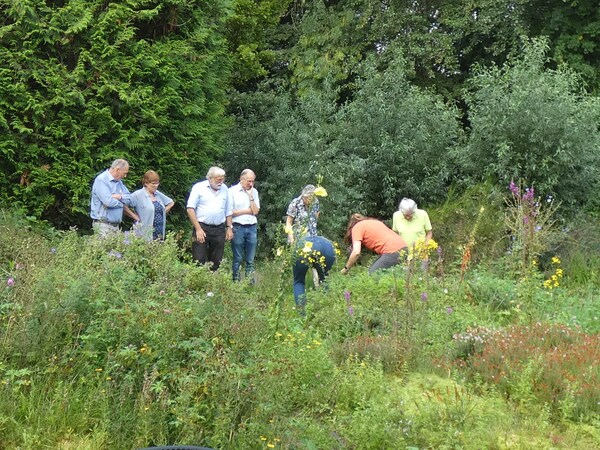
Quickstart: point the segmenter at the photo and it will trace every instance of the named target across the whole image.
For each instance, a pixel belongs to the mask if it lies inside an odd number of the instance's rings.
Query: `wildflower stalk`
[[[476,241],[476,237],[481,218],[485,209],[482,205],[479,210],[479,212],[469,236],[469,239],[466,244],[463,251],[461,265],[461,274],[460,279],[461,283],[463,282],[465,275],[472,257],[472,251]]]
[[[552,217],[557,208],[550,197],[544,204],[540,198],[535,197],[534,187],[528,187],[523,190],[512,181],[509,186],[511,193],[505,200],[507,206],[505,220],[505,224],[509,232],[511,241],[510,248],[510,253],[516,263],[515,272],[521,274],[528,274],[533,269],[537,270],[536,262],[547,246],[547,239],[554,223]]]

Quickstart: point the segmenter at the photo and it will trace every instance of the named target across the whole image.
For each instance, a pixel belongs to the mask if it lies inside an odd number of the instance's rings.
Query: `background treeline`
[[[138,188],[140,175],[150,167],[162,173],[162,190],[178,200],[173,228],[185,224],[183,205],[191,184],[216,163],[225,166],[231,184],[243,168],[252,167],[257,174],[262,203],[262,227],[279,223],[288,203],[303,185],[321,180],[329,192],[321,227],[325,233],[339,233],[351,210],[389,219],[401,197],[410,196],[423,206],[443,203],[450,192],[459,194],[481,182],[504,187],[513,179],[535,186],[537,192],[560,201],[565,215],[581,209],[597,214],[600,171],[598,89],[600,85],[600,15],[595,0],[482,0],[476,4],[460,1],[248,1],[160,1],[0,1],[0,114],[1,200],[60,228],[89,226],[87,215],[90,184],[95,174],[119,156],[131,161],[130,188]]]

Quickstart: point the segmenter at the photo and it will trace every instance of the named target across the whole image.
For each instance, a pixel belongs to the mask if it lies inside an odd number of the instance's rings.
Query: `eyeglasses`
[[[149,184],[156,186],[160,185],[160,182],[159,181],[155,181],[153,182],[149,182]]]

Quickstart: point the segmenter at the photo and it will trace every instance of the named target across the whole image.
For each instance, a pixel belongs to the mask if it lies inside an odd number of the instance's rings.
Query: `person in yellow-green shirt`
[[[426,245],[432,238],[432,226],[428,215],[426,211],[417,208],[417,204],[411,199],[403,198],[399,205],[399,210],[393,214],[393,220],[392,229],[402,237],[410,249],[419,238],[423,238]]]

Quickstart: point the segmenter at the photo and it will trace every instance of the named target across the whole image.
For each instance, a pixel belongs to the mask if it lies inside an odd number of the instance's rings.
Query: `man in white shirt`
[[[231,242],[233,257],[232,272],[234,281],[240,281],[240,269],[244,258],[245,260],[245,275],[253,284],[254,280],[254,261],[257,245],[257,218],[260,208],[258,193],[254,186],[256,175],[251,169],[246,169],[241,172],[239,183],[229,188],[229,203],[231,206],[231,216],[233,228],[233,238]]]
[[[187,203],[187,214],[194,228],[192,236],[192,255],[194,260],[200,264],[210,262],[212,271],[218,270],[222,260],[224,252],[225,240],[231,240],[233,236],[231,220],[231,212],[228,201],[228,188],[224,183],[225,171],[218,167],[210,167],[205,180],[197,183],[192,187]]]

